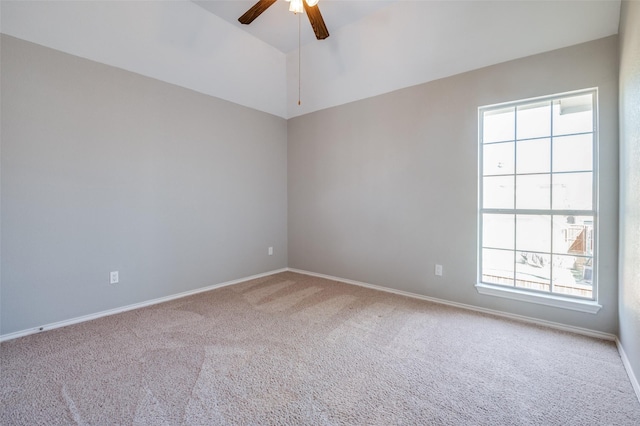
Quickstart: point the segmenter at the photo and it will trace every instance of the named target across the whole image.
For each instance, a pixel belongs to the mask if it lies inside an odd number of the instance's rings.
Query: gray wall
[[[618,312],[617,294],[618,198],[618,39],[613,36],[604,39],[496,65],[372,98],[324,110],[288,120],[289,267],[326,274],[458,302],[617,334]],[[602,310],[596,315],[481,295],[475,290],[477,255],[477,107],[485,105],[598,86],[600,99],[600,258],[599,285]],[[433,271],[435,262],[444,265],[444,277],[435,277]]]
[[[261,273],[287,266],[286,120],[115,68],[99,64],[3,35],[1,39],[2,89],[1,228],[2,232],[1,305],[1,334],[8,333]],[[110,285],[108,279],[110,270],[120,271],[120,284]],[[275,247],[274,256],[267,256],[267,246]]]
[[[2,35],[2,144],[0,334],[5,334],[289,266],[469,304],[612,333],[618,333],[617,253],[618,201],[617,36],[493,66],[285,121],[279,118],[141,76]],[[477,106],[595,86],[600,88],[600,301],[605,307],[594,315],[480,295],[476,292]],[[621,302],[625,347],[637,348],[638,308],[627,313]],[[108,285],[108,272],[119,269],[121,283]],[[433,264],[444,264],[444,277],[434,277]],[[275,246],[275,256],[266,256],[266,246]]]
[[[640,378],[640,2],[626,2],[622,2],[620,37],[620,164],[620,291],[619,303],[620,341],[629,359],[636,378]]]

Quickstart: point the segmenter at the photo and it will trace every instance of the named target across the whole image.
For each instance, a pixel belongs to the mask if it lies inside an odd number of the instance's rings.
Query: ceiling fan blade
[[[311,25],[318,40],[326,39],[329,35],[329,33],[324,21],[324,20],[318,7],[318,5],[310,6],[303,0],[303,4]]]
[[[277,0],[260,0],[240,17],[238,21],[243,24],[250,24],[254,20],[275,2]]]

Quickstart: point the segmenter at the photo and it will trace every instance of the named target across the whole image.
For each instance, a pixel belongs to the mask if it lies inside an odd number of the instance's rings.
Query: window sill
[[[536,294],[518,289],[488,284],[482,283],[478,283],[476,286],[477,291],[481,294],[540,304],[550,306],[588,313],[595,314],[603,307],[595,301],[574,299],[554,295]]]

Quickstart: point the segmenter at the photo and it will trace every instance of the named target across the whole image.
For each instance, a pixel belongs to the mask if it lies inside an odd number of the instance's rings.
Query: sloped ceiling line
[[[0,4],[0,29],[3,33],[71,54],[131,71],[285,118],[289,118],[490,65],[616,34],[618,30],[620,0],[566,1],[418,1],[320,0],[320,6],[331,36],[325,40],[316,41],[310,26],[305,26],[302,54],[302,104],[298,107],[297,19],[292,19],[284,1],[278,1],[250,25],[241,25],[236,20],[254,1],[183,0],[167,2],[107,1],[80,2],[3,0]]]

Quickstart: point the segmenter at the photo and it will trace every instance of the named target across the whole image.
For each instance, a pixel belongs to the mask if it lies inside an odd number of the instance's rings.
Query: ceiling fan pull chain
[[[299,64],[298,69],[299,82],[298,93],[298,104],[300,107],[301,103],[301,14],[298,14],[298,40],[299,44],[298,55],[298,60]]]

